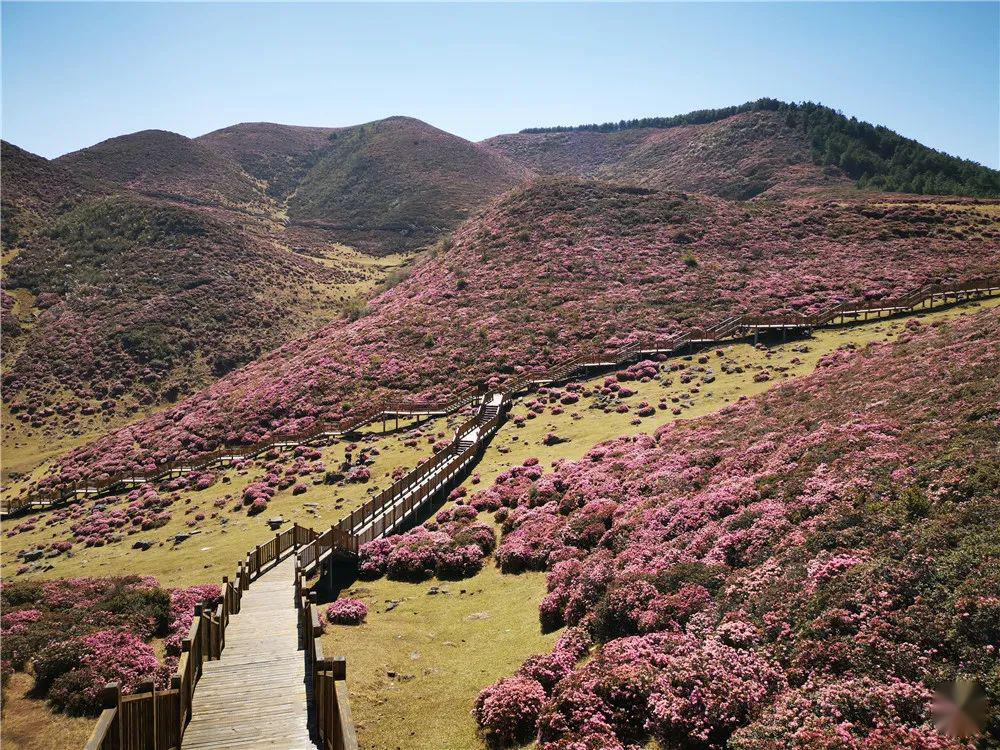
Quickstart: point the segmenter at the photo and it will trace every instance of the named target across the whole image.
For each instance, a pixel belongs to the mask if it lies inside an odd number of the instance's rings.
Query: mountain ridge
[[[770,98],[764,98],[738,105],[717,109],[706,109],[669,117],[650,117],[588,125],[526,128],[515,134],[494,137],[502,147],[521,137],[587,133],[607,134],[641,130],[668,130],[676,128],[707,126],[732,118],[758,113],[773,113],[791,130],[799,130],[808,143],[814,163],[820,166],[839,168],[862,188],[922,194],[948,194],[993,197],[1000,196],[1000,172],[980,164],[933,149],[888,128],[845,116],[838,110],[812,102],[786,102]]]

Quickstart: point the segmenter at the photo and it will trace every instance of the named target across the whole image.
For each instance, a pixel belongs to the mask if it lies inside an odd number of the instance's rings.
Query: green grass
[[[63,555],[49,561],[54,568],[36,576],[42,578],[113,575],[122,571],[156,576],[165,587],[219,582],[222,575],[231,573],[248,550],[269,540],[273,535],[266,523],[268,518],[282,516],[285,520],[318,529],[330,526],[391,482],[390,474],[399,466],[411,468],[430,454],[430,445],[425,437],[414,447],[403,446],[403,433],[382,437],[377,430],[370,429],[365,433],[377,438],[370,444],[379,447],[380,453],[371,467],[372,479],[368,484],[351,484],[339,487],[322,484],[312,485],[310,477],[302,480],[310,486],[305,494],[293,496],[290,489],[276,493],[265,513],[249,518],[244,512],[230,513],[236,499],[231,499],[222,510],[214,508],[214,502],[227,495],[238,499],[246,486],[264,475],[262,462],[248,471],[227,470],[212,487],[203,491],[184,491],[179,501],[169,508],[173,518],[165,526],[126,537],[123,542],[96,548],[74,547],[72,556]],[[0,556],[6,572],[17,568],[17,552],[71,537],[69,520],[50,527],[40,526],[36,529],[5,540]],[[338,442],[321,450],[327,469],[335,469],[343,459],[348,444]],[[200,511],[207,517],[194,528],[200,532],[179,544],[170,540],[175,534],[192,531],[185,523]],[[135,540],[151,540],[156,545],[145,551],[132,550]],[[3,530],[27,519],[23,517],[3,521]],[[434,435],[447,429],[443,423],[432,425]]]
[[[349,693],[360,742],[364,750],[394,750],[398,748],[432,748],[443,750],[480,747],[475,723],[470,714],[472,700],[482,687],[516,670],[529,655],[550,651],[559,633],[539,634],[537,607],[546,590],[544,573],[506,576],[489,566],[468,581],[411,584],[382,580],[358,583],[347,595],[363,600],[370,606],[367,622],[360,626],[329,626],[323,640],[325,654],[347,654]],[[448,593],[427,594],[433,584]],[[395,608],[386,612],[388,602],[399,602]]]

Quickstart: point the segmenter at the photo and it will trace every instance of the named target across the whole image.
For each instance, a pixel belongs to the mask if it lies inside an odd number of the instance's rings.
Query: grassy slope
[[[93,730],[93,720],[83,717],[71,717],[49,711],[42,702],[28,696],[34,682],[27,674],[15,673],[5,691],[2,726],[0,726],[0,741],[5,750],[76,750],[83,747]]]
[[[540,635],[537,623],[538,604],[545,592],[545,575],[503,576],[491,565],[467,581],[413,584],[390,581],[358,582],[348,593],[369,603],[369,622],[359,628],[331,627],[323,642],[329,653],[347,654],[352,707],[364,750],[426,747],[444,750],[482,747],[469,711],[477,692],[500,676],[514,672],[527,656],[548,650],[559,633]],[[385,436],[372,429],[366,442],[379,448],[369,484],[335,488],[317,484],[300,497],[279,491],[264,514],[254,518],[221,512],[232,519],[225,525],[210,517],[198,526],[200,533],[177,545],[168,539],[189,528],[184,523],[198,509],[210,516],[216,499],[227,494],[238,496],[243,487],[264,473],[259,467],[243,472],[228,470],[229,484],[220,482],[202,492],[185,492],[171,510],[174,518],[165,526],[101,548],[75,548],[73,557],[58,556],[41,578],[114,575],[119,572],[152,574],[168,587],[219,581],[251,547],[272,537],[265,520],[277,515],[318,529],[337,520],[389,482],[388,475],[399,466],[411,467],[429,454],[431,438],[450,434],[459,417],[425,426],[426,433],[414,447],[404,446],[405,431]],[[546,465],[558,459],[579,459],[592,445],[620,435],[651,431],[667,421],[710,413],[743,396],[751,397],[788,378],[812,372],[818,359],[839,347],[892,339],[903,329],[904,319],[818,333],[813,338],[761,350],[743,343],[723,346],[724,357],[708,352],[715,381],[695,394],[675,376],[670,387],[655,381],[628,384],[638,392],[626,401],[631,404],[689,394],[688,406],[678,418],[667,409],[633,426],[634,413],[620,414],[587,408],[593,399],[583,399],[560,415],[546,413],[518,428],[511,419],[501,429],[476,470],[482,480],[477,486],[467,479],[469,489],[488,486],[499,473],[533,455]],[[16,681],[10,694],[21,698],[10,702],[3,728],[3,744],[23,750],[52,748],[48,731],[34,736],[33,727],[61,727],[75,736],[89,733],[87,722],[52,716],[36,701],[22,698],[28,687]],[[17,563],[16,552],[69,536],[68,523],[5,538],[0,560],[7,574]],[[1000,304],[998,299],[918,316],[928,324]],[[329,469],[342,459],[346,445],[338,443],[322,450]],[[744,373],[724,374],[718,365],[727,359],[744,367]],[[158,544],[145,552],[130,549],[134,539],[152,539]],[[770,366],[775,374],[770,382],[753,383],[753,374]],[[541,441],[551,431],[570,441],[547,447]],[[514,416],[528,413],[521,399],[512,412]],[[431,585],[439,585],[449,593],[427,595]],[[0,527],[6,532],[13,524],[6,520]],[[399,603],[388,612],[387,603]]]
[[[492,197],[525,180],[529,173],[494,151],[469,142],[411,118],[395,117],[340,130],[329,135],[329,141],[288,199],[288,215],[294,220],[319,223],[349,233],[383,232],[387,247],[411,248],[424,243],[451,228]]]

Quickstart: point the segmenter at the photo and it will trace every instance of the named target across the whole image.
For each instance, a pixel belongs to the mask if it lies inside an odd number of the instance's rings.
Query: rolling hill
[[[376,298],[356,321],[341,320],[278,349],[169,410],[103,438],[65,457],[48,484],[210,451],[225,440],[254,442],[278,430],[303,428],[319,416],[334,418],[359,409],[382,394],[441,394],[469,383],[514,373],[517,366],[545,366],[566,357],[580,346],[626,341],[631,334],[666,335],[688,320],[718,320],[737,312],[812,311],[845,298],[878,297],[931,281],[949,281],[1000,271],[996,249],[1000,234],[991,205],[942,205],[907,202],[732,203],[721,199],[568,180],[541,181],[505,195],[455,233],[453,246],[422,262],[406,280]]]
[[[931,149],[886,128],[851,119],[827,107],[810,103],[794,104],[764,99],[718,110],[704,110],[678,116],[569,127],[534,128],[485,140],[484,144],[539,173],[572,175],[653,187],[692,190],[734,199],[783,198],[821,190],[839,192],[851,187],[923,194],[947,194],[1000,197],[1000,172]]]
[[[94,426],[185,396],[288,339],[338,316],[353,284],[368,277],[366,271],[349,262],[322,262],[323,240],[301,232],[269,231],[266,223],[233,221],[233,213],[148,197],[89,173],[82,176],[61,161],[49,161],[4,142],[2,179],[3,243],[3,355],[4,403],[23,425],[52,434],[78,433],[84,423]]]
[[[267,207],[261,186],[234,163],[198,142],[178,134],[160,130],[147,130],[110,139],[84,149],[60,157],[54,162],[74,173],[101,179],[144,195],[195,204],[260,211]]]
[[[329,143],[288,200],[288,216],[294,221],[312,223],[339,231],[351,243],[369,233],[385,242],[407,247],[422,245],[451,229],[493,197],[528,178],[528,172],[490,150],[411,118],[395,117],[330,133]]]
[[[86,196],[101,192],[100,184],[92,180],[82,180],[70,169],[24,150],[3,140],[0,144],[0,189],[0,209],[3,215],[2,230],[2,239],[5,249],[16,247],[61,209]]]
[[[245,172],[266,185],[266,193],[278,200],[284,200],[291,194],[325,148],[329,147],[331,134],[337,132],[338,128],[300,127],[266,123],[240,123],[198,137],[194,140],[213,152],[230,160],[241,167]]]
[[[310,128],[261,123],[238,124],[192,139],[171,132],[151,130],[114,138],[59,158],[56,162],[74,173],[98,178],[151,197],[267,215],[279,219],[285,211],[289,222],[326,230],[332,239],[380,253],[423,246],[450,230],[493,197],[530,177],[529,172],[495,152],[409,117],[392,117],[374,122],[345,128]]]

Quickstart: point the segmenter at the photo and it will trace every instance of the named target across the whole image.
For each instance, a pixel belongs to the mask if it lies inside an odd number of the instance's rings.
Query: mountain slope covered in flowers
[[[930,727],[931,690],[959,677],[980,682],[994,707],[984,730],[998,731],[1000,684],[998,599],[1000,444],[1000,314],[993,310],[934,329],[912,322],[902,342],[828,356],[817,373],[697,420],[671,423],[653,435],[618,439],[593,448],[580,462],[557,462],[550,471],[530,462],[501,475],[494,486],[469,498],[473,507],[498,508],[503,532],[496,559],[503,571],[548,570],[548,593],[538,611],[543,632],[567,626],[551,654],[538,655],[481,694],[473,711],[485,734],[501,745],[537,736],[542,750],[636,748],[655,738],[662,747],[813,750],[957,749],[966,745],[948,739]]]
[[[64,167],[5,144],[3,176],[4,243],[4,331],[4,400],[18,420],[34,427],[73,429],[83,418],[120,415],[124,396],[132,409],[178,400],[281,342],[339,314],[334,291],[358,277],[352,268],[327,266],[275,246],[275,240],[258,224],[236,224],[229,216],[145,198],[100,181],[79,180]]]
[[[814,311],[839,300],[885,296],[932,281],[951,281],[998,271],[998,229],[989,206],[827,203],[741,205],[715,199],[571,181],[537,183],[505,196],[455,234],[453,245],[419,266],[407,280],[378,296],[358,320],[336,322],[308,337],[291,342],[166,412],[109,435],[70,454],[44,483],[59,483],[194,456],[228,441],[254,442],[272,433],[306,427],[319,417],[335,418],[356,411],[381,395],[443,394],[471,382],[510,375],[522,366],[547,366],[594,342],[623,342],[632,335],[665,336],[695,321],[711,322],[738,312]]]

